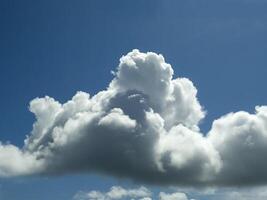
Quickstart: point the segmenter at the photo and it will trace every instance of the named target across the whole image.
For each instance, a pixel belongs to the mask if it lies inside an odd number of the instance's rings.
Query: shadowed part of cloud
[[[211,130],[206,134],[201,133],[198,126],[199,122],[205,117],[205,113],[197,98],[197,90],[191,81],[186,78],[174,78],[172,66],[164,61],[163,56],[151,52],[145,53],[134,50],[121,58],[115,76],[106,89],[92,96],[84,92],[77,92],[72,99],[63,104],[50,97],[38,98],[31,101],[29,108],[36,118],[32,131],[25,140],[24,147],[21,149],[11,144],[0,144],[0,176],[4,177],[32,175],[55,175],[73,173],[95,172],[108,174],[114,176],[130,178],[136,181],[154,184],[181,185],[253,185],[267,183],[266,162],[264,158],[267,152],[267,106],[257,106],[254,115],[243,111],[225,115],[213,122]]]

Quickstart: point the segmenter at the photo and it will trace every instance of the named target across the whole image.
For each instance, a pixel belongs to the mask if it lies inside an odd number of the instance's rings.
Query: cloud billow
[[[188,78],[174,78],[172,66],[167,64],[162,56],[151,52],[141,53],[137,49],[122,57],[114,78],[106,89],[92,96],[84,92],[77,92],[71,100],[62,104],[50,97],[36,98],[30,102],[30,111],[36,116],[36,121],[33,125],[33,129],[25,141],[24,147],[20,149],[12,144],[0,144],[0,176],[50,175],[91,172],[105,173],[110,175],[129,178],[137,181],[155,184],[180,185],[238,185],[259,184],[267,182],[266,163],[263,158],[267,151],[267,106],[257,106],[255,115],[243,111],[228,114],[214,121],[211,129],[208,134],[202,134],[199,129],[198,124],[205,117],[205,113],[197,98],[197,90]]]

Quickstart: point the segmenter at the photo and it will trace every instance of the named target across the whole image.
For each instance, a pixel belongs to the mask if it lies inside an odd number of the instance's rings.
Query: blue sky
[[[0,89],[1,93],[0,104],[1,115],[0,126],[0,141],[14,144],[22,147],[25,135],[30,133],[35,117],[28,110],[30,100],[36,97],[50,96],[62,103],[68,100],[78,91],[85,91],[92,95],[106,88],[113,77],[110,72],[117,67],[121,56],[136,48],[143,52],[151,51],[163,54],[166,62],[171,64],[174,71],[174,77],[187,77],[192,81],[198,90],[198,99],[207,111],[207,115],[200,125],[201,131],[206,132],[210,129],[212,121],[227,113],[242,110],[253,112],[256,105],[264,105],[267,101],[266,89],[267,59],[266,55],[267,49],[267,2],[260,0],[224,0],[220,1],[208,0],[199,1],[195,0],[180,1],[140,0],[133,1],[117,0],[113,1],[93,0],[70,1],[70,0],[47,1],[31,0],[22,1],[14,0],[1,0],[0,5],[0,20],[1,24],[0,39]],[[130,186],[135,184],[127,180],[92,174],[52,177],[8,178],[0,179],[0,199],[20,200],[33,199],[71,199],[77,191],[94,189],[106,190],[113,185],[123,185]],[[152,187],[154,191],[165,190],[165,188]]]

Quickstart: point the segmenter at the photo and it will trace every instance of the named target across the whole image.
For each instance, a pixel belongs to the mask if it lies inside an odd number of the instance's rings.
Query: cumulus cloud
[[[211,129],[208,134],[201,133],[198,124],[205,117],[205,113],[197,98],[197,90],[191,81],[186,78],[174,78],[172,66],[164,61],[163,56],[151,52],[145,53],[134,50],[121,58],[114,78],[106,89],[92,96],[84,92],[77,92],[71,100],[62,104],[50,97],[36,98],[30,102],[30,111],[35,115],[36,119],[31,132],[25,140],[23,149],[10,144],[0,144],[0,176],[14,176],[40,174],[51,175],[70,173],[95,172],[134,179],[133,180],[156,184],[204,185],[211,184],[225,185],[258,184],[267,182],[267,175],[266,170],[267,164],[264,160],[264,156],[267,152],[266,138],[267,130],[267,106],[256,107],[256,114],[250,114],[243,111],[226,115],[214,121]]]
[[[201,200],[199,199],[207,200],[205,199],[214,200],[261,200],[267,198],[267,190],[266,186],[256,187],[243,188],[231,187],[222,187],[218,188],[214,187],[202,188],[173,188],[168,192],[160,192],[152,191],[147,188],[142,186],[138,188],[126,188],[119,186],[112,186],[108,191],[104,191],[92,190],[87,192],[83,191],[79,191],[74,195],[73,200],[121,200],[119,199],[128,200],[189,200]]]
[[[266,174],[267,163],[264,158],[264,157],[267,152],[267,106],[263,106],[259,107],[256,107],[256,113],[252,114],[242,111],[235,113],[230,113],[214,121],[210,132],[209,133],[208,138],[211,142],[216,150],[220,153],[220,156],[223,161],[223,170],[218,174],[216,182],[220,183],[224,183],[227,185],[236,185],[245,184],[243,185],[266,183],[267,179],[267,172]]]
[[[148,189],[147,188],[142,186],[138,188],[133,188],[127,189],[120,186],[112,186],[108,192],[103,192],[95,190],[94,190],[87,192],[81,191],[76,194],[73,198],[75,200],[118,200],[122,199],[127,200],[125,199],[138,200],[152,200],[152,196],[155,196],[154,199],[163,200],[189,200],[186,194],[181,192],[177,192],[171,193],[160,192],[158,195],[154,194]]]
[[[81,191],[76,194],[73,199],[76,200],[118,200],[122,199],[141,200],[151,200],[151,191],[147,189],[148,188],[142,186],[142,187],[131,189],[126,189],[120,186],[112,186],[108,192],[104,192],[93,190],[94,191],[85,192]]]
[[[176,192],[174,193],[170,193],[160,192],[159,195],[159,200],[188,200],[188,199],[185,193]]]
[[[14,176],[25,175],[30,175],[32,170],[37,171],[41,170],[41,162],[35,162],[35,155],[30,153],[21,151],[20,149],[13,145],[8,144],[4,145],[0,143],[0,177],[4,177],[12,175]]]

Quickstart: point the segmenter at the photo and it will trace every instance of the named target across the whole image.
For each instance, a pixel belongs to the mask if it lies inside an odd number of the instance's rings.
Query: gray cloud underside
[[[30,111],[35,114],[36,119],[31,132],[27,137],[23,148],[21,149],[11,144],[0,144],[0,177],[34,175],[52,175],[72,173],[95,172],[133,179],[137,181],[155,184],[182,185],[238,185],[261,184],[267,183],[267,177],[265,156],[267,152],[267,106],[256,106],[256,112],[252,114],[242,111],[225,115],[213,122],[211,129],[207,134],[201,133],[198,126],[199,122],[205,117],[205,113],[197,98],[197,90],[188,78],[173,78],[173,68],[165,62],[163,56],[151,52],[141,53],[136,49],[121,58],[114,78],[106,89],[91,97],[88,93],[79,92],[70,100],[62,105],[51,97],[37,98],[30,102]]]

